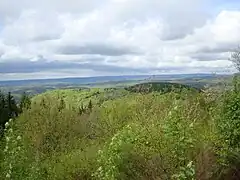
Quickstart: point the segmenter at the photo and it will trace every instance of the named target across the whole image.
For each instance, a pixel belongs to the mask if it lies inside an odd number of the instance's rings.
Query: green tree
[[[20,102],[20,111],[23,112],[23,109],[29,109],[31,106],[31,101],[28,95],[24,92],[21,97]]]
[[[0,93],[0,129],[1,129],[0,131],[4,129],[4,126],[5,124],[8,120],[8,116],[6,108],[6,102],[4,94],[1,92]]]
[[[240,45],[238,48],[233,51],[229,59],[231,61],[238,72],[238,73],[234,75],[233,81],[234,89],[235,92],[240,92]]]
[[[10,92],[6,95],[4,95],[1,91],[0,93],[0,131],[2,131],[5,127],[6,121],[7,123],[9,119],[17,117],[19,113],[19,108],[17,106],[16,102],[14,98],[11,94]],[[2,135],[2,132],[1,133]]]
[[[12,118],[17,117],[19,113],[19,109],[18,108],[15,100],[11,93],[12,92],[8,92],[6,99],[6,106],[8,114],[8,119]]]

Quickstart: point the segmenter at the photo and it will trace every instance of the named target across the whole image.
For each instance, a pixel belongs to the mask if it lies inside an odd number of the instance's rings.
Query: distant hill
[[[45,84],[43,85],[50,84],[52,85],[57,84],[65,84],[63,85],[77,84],[81,85],[82,84],[92,84],[104,82],[120,81],[133,80],[139,80],[144,79],[150,77],[147,75],[140,75],[136,76],[108,76],[90,77],[84,77],[68,78],[50,79],[42,79],[24,80],[16,80],[4,81],[0,81],[0,86],[19,86],[34,85]]]
[[[202,78],[207,79],[212,78],[215,76],[211,74],[170,74],[168,75],[136,75],[116,76],[109,76],[89,77],[83,77],[69,78],[49,79],[43,79],[23,80],[18,80],[0,81],[0,86],[20,86],[35,85],[44,84],[44,85],[48,84],[52,85],[57,84],[71,85],[69,84],[92,84],[104,82],[122,81],[137,80],[174,80],[172,79],[178,80],[183,79]]]
[[[200,89],[187,85],[175,83],[163,82],[145,82],[147,83],[142,83],[127,87],[125,89],[131,92],[143,93],[156,92],[160,92],[165,93],[173,91],[177,91],[178,92],[183,90],[184,89],[199,91],[200,91]]]

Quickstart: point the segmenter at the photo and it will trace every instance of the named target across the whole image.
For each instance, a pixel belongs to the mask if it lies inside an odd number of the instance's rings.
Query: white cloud
[[[3,26],[0,29],[0,62],[0,66],[7,66],[13,61],[17,67],[17,63],[30,63],[31,67],[39,63],[31,64],[32,61],[36,62],[46,60],[40,64],[53,61],[56,69],[56,63],[88,63],[81,70],[85,75],[106,74],[112,74],[106,70],[110,67],[116,69],[116,72],[121,73],[122,68],[128,69],[125,73],[139,72],[150,73],[158,73],[163,71],[170,72],[210,72],[229,68],[230,64],[227,59],[229,54],[227,52],[238,45],[240,41],[240,11],[227,9],[221,4],[221,11],[217,13],[208,0],[185,0],[180,3],[176,0],[171,0],[167,1],[161,0],[105,0],[100,2],[96,0],[82,1],[73,0],[67,1],[46,0],[40,1],[21,0],[16,2],[12,0],[2,0],[0,3],[0,22]],[[37,76],[44,72],[47,77],[52,75],[50,63],[47,71],[40,68],[32,68],[32,73],[28,70],[22,75],[24,70],[21,65],[21,74],[13,73],[12,70],[2,72],[0,79],[19,77],[31,77],[34,72]],[[96,67],[97,65],[101,67],[106,66],[104,70],[97,72]],[[64,75],[71,76],[70,68]],[[59,65],[58,74],[62,70]],[[17,6],[12,7],[15,2]]]
[[[29,10],[30,11],[25,11],[21,14],[19,18],[13,21],[6,24],[0,34],[5,44],[18,45],[24,45],[29,42],[32,41],[41,41],[53,39],[56,39],[60,37],[63,31],[63,26],[62,28],[61,22],[59,22],[57,18],[57,14],[53,13],[49,14],[44,14],[44,16],[42,16],[42,14],[32,10],[31,11]]]

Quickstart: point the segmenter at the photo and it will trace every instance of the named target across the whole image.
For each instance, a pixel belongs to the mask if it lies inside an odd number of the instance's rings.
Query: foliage
[[[131,92],[137,92],[144,93],[157,92],[166,93],[176,91],[176,92],[180,92],[184,89],[199,91],[199,89],[191,87],[191,86],[180,84],[175,83],[161,82],[146,82],[148,83],[143,83],[134,85],[126,88],[125,89]]]
[[[2,136],[3,130],[5,127],[6,121],[7,123],[9,119],[17,117],[19,113],[19,109],[14,98],[11,94],[10,92],[6,95],[0,92],[0,133]]]
[[[218,148],[217,153],[219,157],[219,161],[221,165],[220,168],[223,174],[229,173],[236,174],[239,179],[240,177],[240,171],[239,167],[240,163],[240,157],[236,154],[240,154],[240,145],[239,141],[240,135],[240,91],[238,91],[238,85],[240,82],[235,76],[234,81],[235,86],[233,90],[225,92],[222,96],[221,101],[219,101],[218,109],[216,117],[217,121],[216,122],[217,132],[219,137],[219,141],[217,146]]]
[[[20,103],[19,107],[21,112],[23,112],[24,109],[29,109],[31,106],[31,101],[29,96],[24,92],[21,97],[20,102]]]
[[[158,93],[163,84],[155,84],[146,87],[151,89],[145,93],[134,93],[130,90],[109,88],[105,89],[68,90],[56,90],[47,92],[32,98],[31,105],[23,108],[23,113],[8,125],[2,143],[4,147],[8,147],[8,151],[0,152],[1,164],[0,179],[5,179],[9,170],[11,179],[44,179],[60,180],[69,179],[75,180],[79,179],[116,180],[152,180],[161,179],[165,180],[172,179],[185,180],[218,178],[215,173],[216,169],[222,170],[224,168],[228,170],[228,176],[233,167],[238,167],[239,163],[239,116],[240,98],[239,93],[236,89],[226,91],[222,94],[214,92],[214,97],[208,92],[201,92],[192,89],[176,87],[163,93]],[[232,179],[229,175],[226,179]],[[23,99],[28,99],[23,95]]]

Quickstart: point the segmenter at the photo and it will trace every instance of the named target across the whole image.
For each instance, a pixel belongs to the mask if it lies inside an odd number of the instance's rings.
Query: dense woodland
[[[0,134],[2,135],[6,123],[12,118],[14,119],[18,117],[18,115],[22,112],[24,108],[29,108],[31,102],[29,97],[24,93],[23,94],[19,103],[18,105],[15,99],[11,94],[11,92],[9,92],[6,94],[0,91]]]
[[[207,88],[200,91],[196,89],[183,86],[164,85],[160,83],[150,83],[138,85],[127,88],[92,89],[78,90],[54,90],[35,96],[30,100],[24,93],[20,102],[16,103],[10,93],[6,95],[1,94],[1,126],[5,129],[1,139],[0,156],[0,179],[25,180],[63,180],[67,179],[78,180],[164,180],[174,179],[179,180],[191,180],[198,179],[202,180],[213,179],[240,179],[240,79],[238,73],[233,78],[231,87],[222,87],[221,91]]]

